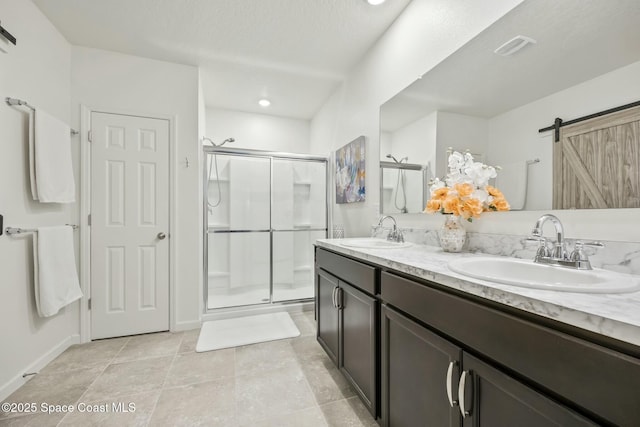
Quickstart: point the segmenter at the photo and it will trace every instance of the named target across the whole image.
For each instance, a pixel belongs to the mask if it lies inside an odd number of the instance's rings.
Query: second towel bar
[[[11,227],[7,227],[4,232],[8,235],[15,235],[29,233],[37,232],[37,229],[33,228],[27,228]],[[71,226],[74,230],[78,229],[78,225],[67,224],[65,225]]]

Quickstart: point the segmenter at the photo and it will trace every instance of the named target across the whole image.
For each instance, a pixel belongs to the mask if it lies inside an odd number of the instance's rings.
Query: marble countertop
[[[316,246],[324,248],[417,277],[436,282],[454,289],[542,316],[622,341],[640,346],[640,292],[617,294],[590,294],[532,289],[507,285],[471,278],[451,271],[447,266],[448,262],[462,256],[480,256],[469,253],[452,254],[444,252],[438,247],[414,244],[405,248],[383,249],[353,248],[340,245],[340,239],[321,239],[316,241]]]

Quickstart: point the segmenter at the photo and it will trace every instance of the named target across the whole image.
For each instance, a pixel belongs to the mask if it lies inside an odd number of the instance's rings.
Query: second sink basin
[[[342,239],[339,244],[346,247],[362,248],[377,249],[384,249],[401,248],[411,246],[411,243],[407,242],[397,242],[380,239],[370,238],[351,238],[347,239]]]
[[[555,266],[537,264],[532,261],[503,257],[466,257],[450,261],[448,265],[449,269],[460,274],[479,279],[506,284],[524,287],[560,291],[587,293],[625,293],[640,290],[640,278],[634,276],[601,269],[585,270],[577,270]]]

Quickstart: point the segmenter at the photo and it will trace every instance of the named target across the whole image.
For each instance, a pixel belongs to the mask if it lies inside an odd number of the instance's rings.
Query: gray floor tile
[[[37,414],[34,414],[0,420],[0,427],[55,427],[66,414],[62,413],[53,413],[49,414],[45,413],[41,413]]]
[[[291,345],[291,340],[287,339],[249,345],[236,348],[236,371],[237,375],[253,375],[275,370],[279,370],[285,368],[294,368],[298,367],[296,355]]]
[[[316,331],[316,326],[313,320],[313,315],[310,319],[306,312],[299,313],[291,314],[292,319],[298,328],[300,332],[300,336],[308,336],[315,335]]]
[[[139,360],[114,364],[109,365],[105,370],[95,381],[82,397],[82,401],[91,401],[102,400],[160,389],[162,387],[174,356],[156,358]]]
[[[24,385],[5,400],[7,402],[32,402],[37,404],[38,410],[43,402],[49,405],[65,405],[74,404],[97,378],[101,374],[101,369],[82,369],[67,373],[39,374]],[[0,412],[0,419],[10,418],[22,415],[20,414]]]
[[[308,358],[300,362],[302,368],[305,376],[318,404],[321,405],[330,402],[336,401],[355,396],[355,392],[344,377],[330,359],[325,355],[320,355],[313,358]]]
[[[311,359],[315,359],[319,357],[327,357],[325,352],[318,342],[315,336],[308,336],[304,337],[301,337],[292,341],[291,345],[295,353],[297,358],[301,361]]]
[[[84,344],[74,345],[70,347],[41,371],[41,373],[51,373],[68,371],[87,368],[105,368],[111,360],[115,358],[129,340],[129,337],[95,341]]]
[[[195,352],[196,347],[198,339],[200,333],[200,329],[193,329],[195,330],[184,331],[182,341],[178,351],[178,353],[186,353]]]
[[[241,427],[327,427],[328,425],[322,412],[319,407],[315,407],[286,415],[278,416],[258,421],[252,421],[246,424],[240,424]]]
[[[165,387],[170,387],[181,386],[215,380],[227,377],[233,377],[235,374],[235,348],[199,353],[192,353],[178,354],[175,358],[171,366],[165,382]]]
[[[236,407],[234,395],[234,379],[230,378],[182,387],[163,389],[149,426],[205,426],[210,427],[219,426],[230,427],[236,425]]]
[[[167,356],[176,354],[182,341],[182,332],[176,333],[164,332],[162,333],[149,334],[131,337],[114,360],[115,363],[155,357]]]
[[[251,376],[236,376],[236,395],[238,411],[238,422],[243,423],[255,422],[275,416],[282,416],[317,406],[316,402],[303,374],[299,367],[287,367],[282,369],[269,371]]]
[[[321,409],[329,426],[334,427],[377,427],[379,426],[361,402],[358,397],[353,397],[348,399],[335,402],[320,406]]]
[[[92,402],[86,402],[82,401],[78,403],[77,410],[65,416],[59,426],[74,426],[81,427],[90,426],[113,427],[127,426],[130,427],[142,427],[147,426],[161,391],[157,391]]]

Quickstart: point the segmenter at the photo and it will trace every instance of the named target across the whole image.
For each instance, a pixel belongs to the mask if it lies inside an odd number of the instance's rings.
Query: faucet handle
[[[539,246],[536,253],[536,259],[546,257],[550,257],[551,253],[547,245],[547,240],[545,237],[535,236],[530,236],[525,239],[525,242],[538,242]]]
[[[574,249],[570,256],[570,260],[575,261],[587,261],[589,256],[584,252],[583,248],[586,246],[590,247],[599,248],[605,247],[604,243],[597,241],[585,241],[577,240],[575,243]]]

